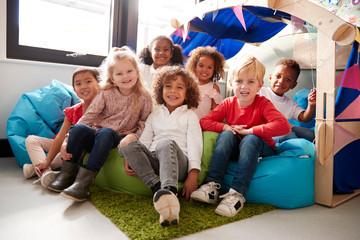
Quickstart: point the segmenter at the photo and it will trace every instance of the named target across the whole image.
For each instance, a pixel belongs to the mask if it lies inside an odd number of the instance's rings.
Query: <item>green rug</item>
[[[181,205],[180,216],[180,221],[178,225],[173,225],[166,227],[162,227],[159,223],[159,215],[153,207],[152,198],[148,197],[118,193],[106,190],[93,184],[90,189],[90,200],[102,214],[109,218],[115,225],[131,239],[169,239],[187,235],[211,228],[234,222],[267,212],[276,208],[266,204],[259,204],[245,203],[244,207],[238,215],[232,218],[224,217],[215,214],[216,205],[210,205],[194,201],[190,202],[181,197],[179,199]]]

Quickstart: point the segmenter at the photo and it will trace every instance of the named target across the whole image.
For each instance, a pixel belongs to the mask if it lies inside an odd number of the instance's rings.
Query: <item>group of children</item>
[[[81,202],[89,198],[89,187],[96,175],[103,165],[111,149],[117,147],[125,159],[125,172],[131,176],[138,176],[152,190],[154,207],[160,216],[160,222],[162,226],[178,224],[179,220],[180,205],[178,199],[178,182],[184,182],[181,194],[187,200],[192,199],[212,204],[217,203],[223,178],[229,161],[238,161],[238,166],[229,192],[221,196],[222,200],[215,211],[219,215],[233,217],[244,207],[245,197],[259,158],[276,154],[274,137],[289,134],[291,127],[288,121],[290,117],[306,122],[314,112],[316,93],[312,91],[309,96],[309,107],[305,110],[293,105],[291,114],[283,114],[276,104],[262,96],[265,71],[264,65],[254,57],[244,57],[232,71],[228,82],[235,95],[222,100],[219,87],[215,82],[224,77],[224,67],[226,63],[224,57],[212,47],[199,47],[191,52],[185,69],[180,46],[174,44],[168,36],[158,36],[140,54],[140,62],[132,50],[126,47],[112,49],[100,68],[100,77],[94,69],[84,68],[73,73],[73,88],[83,102],[64,110],[65,116],[63,125],[55,140],[47,139],[47,147],[39,141],[40,137],[30,136],[26,141],[26,146],[33,164],[24,164],[24,175],[28,178],[37,174],[40,178],[42,186],[57,192],[61,192],[62,196]],[[281,61],[277,64],[270,78],[271,94],[280,99],[286,99],[286,104],[292,101],[285,97],[284,93],[295,87],[299,73],[296,69],[296,62]],[[202,130],[219,132],[210,167],[203,185],[198,188],[197,179],[200,169],[203,145]],[[83,162],[83,151],[90,153],[87,162]],[[159,108],[153,112],[152,96]],[[53,171],[61,165],[61,172]],[[58,161],[61,154],[62,164]],[[44,151],[49,153],[46,157]],[[288,111],[289,107],[283,108]]]

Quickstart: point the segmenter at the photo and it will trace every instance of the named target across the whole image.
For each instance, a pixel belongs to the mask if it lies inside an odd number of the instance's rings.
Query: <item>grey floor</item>
[[[33,185],[31,180],[24,179],[21,168],[17,164],[15,158],[0,158],[0,240],[31,239],[40,240],[44,239],[49,240],[58,239],[77,240],[88,239],[86,240],[128,239],[110,220],[98,212],[96,208],[89,202],[79,204],[46,190],[39,185]],[[330,208],[318,205],[292,210],[276,210],[241,221],[181,238],[182,239],[244,239],[248,240],[255,239],[281,239],[352,240],[360,240],[360,195],[334,208]]]

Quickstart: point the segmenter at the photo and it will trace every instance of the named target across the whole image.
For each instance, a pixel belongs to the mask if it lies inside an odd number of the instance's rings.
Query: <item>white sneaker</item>
[[[191,194],[191,198],[198,201],[207,203],[212,204],[213,204],[217,203],[219,194],[219,190],[221,187],[220,183],[210,182],[208,183],[203,185],[198,189]]]
[[[165,189],[160,189],[154,194],[153,201],[154,206],[156,210],[160,215],[160,224],[163,226],[167,226],[171,224],[176,225],[179,223],[179,219],[180,205],[179,201],[177,197],[174,193],[169,190]]]
[[[48,185],[55,181],[55,180],[60,172],[61,171],[52,171],[50,170],[43,174],[40,181],[42,186],[46,188],[48,188]]]
[[[233,189],[230,189],[228,193],[225,194],[220,196],[220,198],[224,198],[223,199],[215,210],[215,214],[216,213],[220,215],[228,217],[232,217],[236,216],[239,211],[243,208],[245,201],[245,199],[242,194],[239,193]]]
[[[36,175],[35,169],[33,164],[24,164],[23,167],[23,173],[25,178],[31,178]]]

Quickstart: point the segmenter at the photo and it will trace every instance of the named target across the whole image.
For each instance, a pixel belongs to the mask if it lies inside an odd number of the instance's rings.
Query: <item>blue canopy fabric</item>
[[[272,9],[260,7],[243,7],[243,14],[247,31],[243,27],[231,8],[222,9],[217,12],[213,12],[206,14],[202,20],[197,17],[190,21],[190,24],[200,29],[202,32],[189,31],[188,34],[189,38],[184,41],[182,37],[172,34],[171,36],[175,44],[181,45],[184,50],[184,53],[187,57],[192,50],[199,46],[215,46],[219,52],[223,54],[227,60],[237,54],[242,48],[246,42],[251,43],[261,43],[273,37],[284,28],[286,27],[286,24],[282,22],[270,22],[262,19],[265,18],[270,17],[290,19],[291,15],[280,11],[276,11]]]

